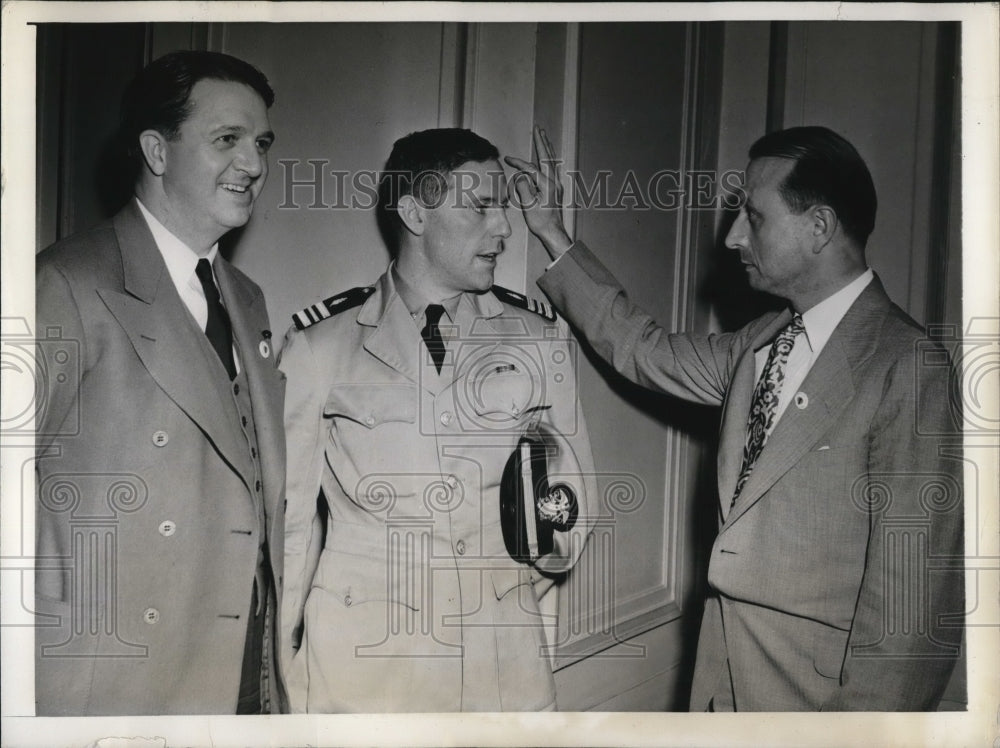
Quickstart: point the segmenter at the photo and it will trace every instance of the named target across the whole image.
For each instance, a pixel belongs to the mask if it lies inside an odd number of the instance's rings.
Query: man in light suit
[[[722,408],[718,471],[720,529],[711,554],[708,576],[711,594],[705,606],[691,700],[693,710],[928,710],[939,702],[958,654],[963,613],[961,443],[949,404],[949,369],[944,349],[927,345],[922,329],[891,301],[865,261],[865,245],[875,220],[876,194],[867,166],[848,141],[823,127],[802,127],[768,134],[752,145],[741,209],[725,243],[739,253],[751,286],[788,300],[788,310],[763,316],[736,332],[713,335],[670,334],[629,301],[622,287],[582,242],[572,243],[561,226],[553,151],[543,133],[536,132],[536,147],[543,164],[507,159],[521,170],[515,181],[528,223],[555,260],[538,283],[554,303],[616,370],[644,387]]]
[[[342,292],[297,313],[279,364],[288,377],[285,423],[288,442],[287,580],[281,646],[296,654],[285,658],[292,710],[315,712],[501,711],[554,709],[555,687],[543,627],[546,621],[540,601],[554,601],[553,583],[578,560],[592,525],[595,481],[589,437],[576,395],[575,352],[566,325],[545,305],[494,285],[494,272],[510,233],[504,172],[495,146],[467,129],[436,129],[413,133],[396,141],[381,180],[380,206],[395,259],[374,285]],[[517,516],[528,516],[519,545]]]
[[[248,63],[216,52],[173,52],[149,64],[129,86],[122,102],[122,134],[135,162],[135,196],[111,221],[58,242],[37,256],[37,324],[41,358],[37,445],[36,702],[39,715],[257,713],[280,710],[284,699],[273,641],[282,581],[284,452],[281,418],[283,381],[275,366],[266,307],[260,288],[218,254],[219,238],[248,221],[267,174],[267,152],[274,138],[266,115],[274,95],[264,75]]]

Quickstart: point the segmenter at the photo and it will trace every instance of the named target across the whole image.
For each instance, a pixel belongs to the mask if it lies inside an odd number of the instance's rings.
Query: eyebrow
[[[473,194],[470,193],[472,198],[477,205],[477,207],[485,207],[496,206],[505,208],[509,207],[509,198],[505,196],[498,201],[496,197],[492,196],[484,197]]]
[[[219,125],[211,130],[210,134],[214,135],[225,134],[236,134],[243,135],[250,131],[245,127],[240,125]],[[268,130],[259,135],[254,139],[266,139],[273,143],[275,139],[275,135],[273,131]]]

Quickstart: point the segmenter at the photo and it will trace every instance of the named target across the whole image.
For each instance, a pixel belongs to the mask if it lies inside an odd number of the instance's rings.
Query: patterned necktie
[[[749,415],[741,469],[730,508],[734,506],[754,466],[773,427],[777,403],[785,375],[785,367],[796,338],[804,329],[802,317],[796,313],[791,321],[778,335],[772,344],[764,367],[754,392]]]
[[[440,319],[444,313],[444,307],[439,304],[431,304],[425,309],[426,323],[420,332],[439,374],[445,358],[445,343],[440,334],[439,323]]]
[[[224,366],[231,380],[235,379],[237,373],[232,349],[233,345],[231,323],[227,313],[221,302],[221,298],[214,281],[210,262],[203,258],[198,261],[196,268],[196,274],[202,286],[207,303],[208,316],[205,333]]]

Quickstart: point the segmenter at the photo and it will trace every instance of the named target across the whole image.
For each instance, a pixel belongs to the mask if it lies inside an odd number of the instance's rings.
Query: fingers
[[[521,171],[525,171],[531,173],[537,173],[537,167],[532,163],[516,157],[510,156],[505,156],[504,161],[509,165]]]
[[[534,181],[527,170],[519,170],[507,183],[508,197],[510,201],[520,207],[533,204],[537,200],[538,188]],[[511,166],[517,166],[512,163]]]

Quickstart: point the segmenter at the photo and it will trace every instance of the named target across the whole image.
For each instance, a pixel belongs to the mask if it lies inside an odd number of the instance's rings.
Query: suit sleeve
[[[61,439],[75,437],[79,431],[80,407],[80,392],[85,366],[86,337],[83,321],[72,286],[62,272],[52,264],[41,261],[36,272],[36,362],[35,381],[37,397],[36,424],[36,455],[41,458],[57,448]],[[36,503],[36,549],[39,557],[63,557],[71,555],[70,540],[66,534],[65,522],[57,521],[45,502]],[[54,600],[69,600],[69,587],[63,573],[57,570],[39,570],[36,574],[36,595]],[[36,491],[40,492],[44,486],[36,485]]]
[[[919,349],[903,353],[888,378],[869,431],[869,470],[864,494],[870,507],[870,535],[865,569],[850,633],[840,688],[824,710],[871,710],[894,711],[934,709],[946,688],[960,646],[964,605],[962,559],[964,554],[961,440],[949,406],[949,367],[929,367],[919,362]]]
[[[41,263],[36,273],[36,331],[38,359],[35,372],[36,388],[44,394],[38,398],[36,416],[37,446],[39,453],[51,446],[59,435],[75,435],[80,385],[82,380],[86,340],[83,322],[72,287],[60,270],[51,264]]]
[[[737,359],[747,342],[744,332],[714,335],[670,334],[649,315],[632,303],[619,283],[582,242],[577,242],[539,279],[538,284],[568,321],[583,334],[591,346],[622,375],[639,385],[702,404],[721,405]]]
[[[280,645],[284,650],[283,662],[289,663],[301,641],[304,607],[322,547],[322,521],[317,502],[321,481],[324,435],[322,379],[311,347],[304,334],[289,331],[278,365],[287,377],[284,419],[287,449],[285,539],[285,586],[282,607],[282,628]]]

